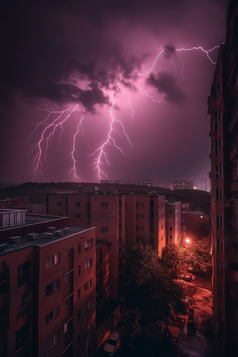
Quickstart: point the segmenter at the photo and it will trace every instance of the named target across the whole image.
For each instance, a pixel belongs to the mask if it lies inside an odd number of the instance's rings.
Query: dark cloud
[[[178,104],[182,103],[185,99],[185,94],[178,86],[175,78],[171,73],[163,72],[158,72],[157,76],[153,73],[150,74],[146,81],[149,85],[157,89],[158,92],[166,94],[165,95],[165,99],[169,102],[174,104]]]
[[[169,44],[167,45],[165,45],[164,48],[165,52],[164,50],[164,55],[166,58],[170,58],[175,54],[176,50],[177,49],[173,46]]]

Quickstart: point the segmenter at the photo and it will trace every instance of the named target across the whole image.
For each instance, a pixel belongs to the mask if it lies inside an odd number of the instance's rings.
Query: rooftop
[[[0,256],[33,246],[37,246],[39,247],[51,244],[58,241],[65,239],[76,234],[85,232],[93,229],[95,227],[73,226],[65,227],[59,231],[54,227],[48,227],[46,231],[42,233],[33,232],[28,234],[25,236],[18,236],[10,237],[6,243],[0,244]]]

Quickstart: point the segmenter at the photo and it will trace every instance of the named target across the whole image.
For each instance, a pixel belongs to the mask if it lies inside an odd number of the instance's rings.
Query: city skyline
[[[166,5],[151,0],[147,5],[142,2],[127,4],[123,1],[113,7],[103,1],[93,9],[87,4],[80,6],[73,2],[69,4],[38,1],[34,5],[27,1],[20,5],[15,2],[12,8],[7,5],[3,9],[2,31],[4,44],[1,65],[4,70],[1,86],[0,123],[1,148],[0,152],[1,182],[18,183],[26,181],[100,181],[100,179],[119,180],[130,176],[132,182],[138,182],[146,176],[155,182],[171,181],[183,177],[195,181],[202,180],[210,169],[209,152],[209,121],[206,102],[212,78],[219,44],[224,41],[226,4],[213,1],[209,3],[195,1],[192,6],[188,1],[173,2]]]

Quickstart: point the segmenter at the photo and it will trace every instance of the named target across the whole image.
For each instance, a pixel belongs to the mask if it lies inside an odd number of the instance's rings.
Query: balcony
[[[237,311],[238,311],[238,283],[232,283],[231,289],[230,289],[232,297],[234,301]]]
[[[8,328],[9,324],[9,315],[7,309],[6,310],[4,309],[5,311],[2,311],[3,309],[1,309],[0,314],[0,333],[1,333]]]
[[[233,118],[230,124],[229,128],[230,134],[236,126],[238,121],[238,110],[236,110],[233,114]]]
[[[230,160],[238,159],[238,143],[236,143],[238,142],[234,143],[231,149],[230,154]]]

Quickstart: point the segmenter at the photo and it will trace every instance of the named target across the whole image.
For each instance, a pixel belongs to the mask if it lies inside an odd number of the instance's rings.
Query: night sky
[[[156,183],[179,179],[198,180],[205,178],[210,169],[209,152],[209,121],[206,104],[215,67],[202,50],[178,51],[176,49],[202,46],[206,51],[225,41],[226,26],[225,21],[227,1],[217,0],[123,0],[31,1],[1,1],[0,10],[0,41],[1,45],[0,68],[0,183],[18,183],[28,181],[97,181],[103,179],[137,182],[142,179],[151,179]],[[216,61],[218,49],[209,53],[212,60]],[[153,67],[155,59],[161,51],[160,55]]]

